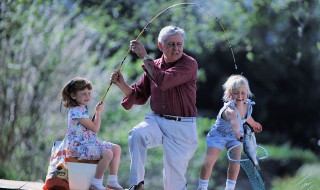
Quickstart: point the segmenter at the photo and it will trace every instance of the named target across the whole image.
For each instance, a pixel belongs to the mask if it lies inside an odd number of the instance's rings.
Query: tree
[[[118,1],[67,0],[47,1],[20,0],[18,1],[1,1],[0,18],[0,81],[2,93],[0,95],[0,159],[0,177],[8,179],[26,179],[31,180],[44,179],[52,142],[63,138],[66,128],[66,110],[59,111],[60,101],[60,90],[68,80],[78,75],[89,78],[94,83],[94,95],[91,107],[101,98],[109,82],[108,78],[124,57],[128,49],[129,41],[135,38],[155,15],[166,8],[178,2],[161,0],[135,1],[122,0]],[[167,11],[154,21],[140,38],[151,56],[158,57],[160,53],[157,47],[157,38],[159,30],[166,25],[176,25],[186,30],[187,35],[185,51],[197,59],[199,66],[199,76],[197,103],[200,115],[214,118],[221,105],[222,90],[221,86],[227,77],[235,73],[242,73],[248,78],[257,103],[253,116],[265,126],[265,132],[258,138],[264,142],[270,142],[270,135],[275,143],[293,140],[300,146],[312,146],[316,151],[319,129],[313,126],[319,125],[317,107],[319,103],[319,50],[319,1],[298,1],[294,0],[274,2],[261,0],[259,1],[210,1],[203,3],[197,1],[195,6],[179,6]],[[106,99],[106,110],[103,121],[106,126],[101,129],[101,134],[126,146],[126,134],[144,112],[149,110],[148,105],[136,108],[129,112],[123,111],[119,105],[122,95],[120,91],[111,89]],[[142,72],[141,61],[129,53],[121,69],[129,81],[135,81]],[[124,159],[128,159],[124,148]],[[301,137],[302,128],[305,134]],[[239,67],[235,71],[235,64]]]
[[[97,66],[98,63],[104,61],[102,54],[106,54],[97,42],[103,38],[100,32],[94,26],[87,26],[88,22],[79,11],[80,7],[76,3],[69,5],[65,1],[43,2],[13,1],[1,3],[1,17],[0,32],[1,44],[0,48],[1,66],[1,73],[0,82],[2,92],[0,96],[1,114],[0,121],[1,125],[0,132],[1,146],[0,150],[1,164],[1,177],[20,179],[36,179],[43,178],[47,166],[50,148],[47,144],[64,136],[66,127],[65,120],[66,115],[59,113],[60,99],[60,90],[65,83],[72,78],[79,75],[89,78],[100,73],[113,64]]]

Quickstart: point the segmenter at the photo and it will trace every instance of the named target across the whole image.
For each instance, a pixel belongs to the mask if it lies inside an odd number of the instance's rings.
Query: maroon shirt
[[[198,66],[196,60],[184,53],[181,58],[174,63],[166,64],[164,60],[164,56],[158,59],[145,61],[144,64],[149,64],[152,68],[154,80],[149,75],[143,65],[145,71],[141,79],[135,84],[131,86],[134,89],[132,94],[122,100],[122,106],[128,111],[135,104],[140,105],[145,104],[150,96],[151,96],[150,104],[151,108],[155,113],[175,116],[190,117],[196,117],[197,113],[196,102],[196,92],[197,72]]]

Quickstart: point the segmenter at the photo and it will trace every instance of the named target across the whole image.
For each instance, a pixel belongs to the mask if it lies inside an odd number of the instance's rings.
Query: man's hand
[[[140,41],[136,40],[132,40],[131,42],[130,40],[130,48],[132,52],[136,54],[139,58],[142,58],[147,55],[147,53],[143,45]]]
[[[124,79],[122,73],[118,70],[117,70],[113,72],[110,78],[110,81],[115,84],[118,85],[118,84],[122,84],[124,83]]]

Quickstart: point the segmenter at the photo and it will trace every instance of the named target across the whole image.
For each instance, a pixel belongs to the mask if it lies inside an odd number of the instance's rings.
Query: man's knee
[[[128,139],[129,144],[138,143],[144,142],[144,135],[143,130],[140,129],[142,128],[134,128],[129,132],[129,136]]]

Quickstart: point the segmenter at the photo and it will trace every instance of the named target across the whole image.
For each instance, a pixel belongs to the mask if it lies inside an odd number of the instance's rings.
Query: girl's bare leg
[[[200,174],[200,179],[204,180],[208,180],[209,179],[214,165],[217,159],[221,152],[221,150],[217,148],[213,147],[208,147],[206,153],[202,166]]]
[[[102,179],[103,176],[105,172],[107,167],[112,159],[113,155],[113,152],[112,151],[105,148],[103,148],[102,153],[102,157],[99,161],[97,165],[95,176],[96,179]]]
[[[109,174],[112,175],[117,175],[120,162],[121,151],[121,147],[119,145],[115,144],[112,147],[111,152],[112,150],[113,156],[113,157],[109,165],[110,169],[110,170]]]
[[[230,161],[229,160],[229,165],[227,173],[227,179],[231,180],[236,181],[240,170],[240,164],[238,162]],[[238,146],[234,149],[235,159],[240,160],[241,156],[242,148],[242,146]]]

